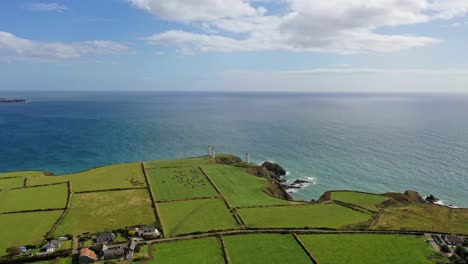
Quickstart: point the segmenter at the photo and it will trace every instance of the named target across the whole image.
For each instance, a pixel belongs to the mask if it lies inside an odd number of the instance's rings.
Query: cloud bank
[[[268,5],[266,0],[175,0],[171,1],[149,0],[128,0],[134,6],[161,18],[187,25],[193,25],[195,31],[170,30],[154,34],[145,38],[148,44],[177,46],[183,52],[221,52],[282,50],[304,52],[328,52],[342,54],[351,54],[373,52],[391,52],[438,43],[441,40],[428,36],[418,36],[403,34],[386,34],[381,32],[387,28],[394,28],[399,26],[429,23],[436,20],[447,20],[468,15],[468,1],[464,0],[313,0],[280,0],[275,2],[282,4],[281,10],[270,11],[263,5]]]
[[[29,3],[22,5],[23,8],[28,9],[32,11],[47,12],[64,12],[69,10],[69,9],[66,5],[54,3],[42,3],[36,2],[34,3]]]

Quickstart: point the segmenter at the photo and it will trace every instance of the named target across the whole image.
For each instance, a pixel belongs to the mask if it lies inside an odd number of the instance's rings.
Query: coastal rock
[[[439,199],[434,196],[432,194],[428,196],[425,198],[425,202],[426,201],[433,204],[439,201]]]
[[[216,157],[216,162],[222,164],[228,165],[232,165],[237,164],[242,162],[242,159],[236,156],[232,155],[218,155],[220,156]]]
[[[311,183],[311,182],[304,180],[297,179],[292,183],[296,185],[297,184],[306,184]]]
[[[265,168],[269,171],[273,173],[277,178],[280,178],[282,176],[286,175],[286,171],[279,165],[278,164],[267,161],[266,161],[260,166],[264,168]]]
[[[418,202],[424,203],[426,202],[420,195],[417,191],[410,190],[406,190],[404,194],[410,198],[410,200],[412,200]]]

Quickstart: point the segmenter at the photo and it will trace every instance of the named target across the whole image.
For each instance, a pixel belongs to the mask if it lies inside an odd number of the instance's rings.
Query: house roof
[[[92,259],[93,259],[97,260],[97,256],[95,252],[87,248],[82,248],[80,251],[80,256],[86,256]]]
[[[450,243],[463,243],[463,241],[464,241],[462,237],[449,235],[445,237],[446,241]]]
[[[115,234],[111,233],[102,233],[98,235],[97,235],[96,239],[100,240],[105,239],[115,239]]]

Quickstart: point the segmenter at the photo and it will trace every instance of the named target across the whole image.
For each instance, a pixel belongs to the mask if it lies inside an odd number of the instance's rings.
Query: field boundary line
[[[76,194],[84,194],[89,193],[106,192],[119,191],[136,190],[140,190],[148,188],[146,187],[134,187],[130,188],[116,188],[110,189],[96,190],[82,191],[78,191],[74,193]]]
[[[68,181],[64,181],[64,182],[53,183],[47,184],[35,185],[24,187],[20,187],[8,189],[11,190],[15,190],[26,189],[35,188],[51,186],[63,184],[67,184]]]
[[[223,257],[225,261],[225,264],[229,264],[231,263],[225,242],[223,237],[220,233],[217,237],[218,240],[221,246],[222,251],[223,253]]]
[[[311,206],[321,204],[319,203],[315,203],[301,202],[293,203],[296,201],[290,201],[288,202],[292,202],[292,204],[288,204],[270,205],[258,205],[248,206],[244,206],[234,207],[237,209],[243,209],[256,208],[260,208],[277,207],[283,207],[288,206],[286,207],[297,206]]]
[[[291,234],[294,238],[295,240],[303,250],[312,262],[312,263],[316,264],[320,264],[319,263],[309,250],[304,244],[297,234],[293,232]]]
[[[29,177],[25,177],[24,179],[23,188],[27,188],[28,187],[28,183]]]
[[[211,178],[203,169],[201,166],[198,166],[198,167],[203,174],[207,178],[210,183],[215,189],[222,198],[235,220],[241,227],[245,227],[245,222],[241,217],[239,213],[237,212],[236,208],[231,205],[227,200],[224,195],[218,187]]]
[[[342,201],[336,200],[331,200],[332,202],[342,206],[347,207],[350,209],[362,212],[362,213],[366,213],[374,215],[378,213],[378,211],[374,211],[363,207],[356,204],[348,203]]]
[[[186,198],[182,199],[168,200],[164,200],[154,201],[157,203],[162,203],[179,202],[186,201],[197,200],[201,200],[218,199],[222,199],[222,197],[220,196],[211,196],[209,197],[204,197]]]
[[[22,178],[28,177],[26,176],[10,176],[8,177],[0,177],[0,181],[6,179]]]
[[[147,167],[146,170],[151,170],[164,169],[179,168],[193,168],[197,166],[187,166],[183,165],[185,166],[171,166],[155,167]]]
[[[58,220],[54,223],[53,227],[47,232],[45,237],[48,238],[55,232],[58,227],[68,213],[70,208],[73,192],[72,188],[72,184],[71,181],[69,181],[67,182],[68,188],[68,193],[66,206]]]
[[[149,178],[147,174],[145,166],[143,162],[141,162],[141,168],[143,172],[147,187],[153,207],[153,212],[154,212],[157,223],[159,225],[161,234],[161,237],[164,237],[164,227],[160,216],[160,212],[157,206],[154,195]]]
[[[56,211],[61,210],[65,210],[65,208],[47,208],[45,209],[40,209],[26,210],[16,211],[0,212],[0,215],[13,214],[26,213],[39,212]]]

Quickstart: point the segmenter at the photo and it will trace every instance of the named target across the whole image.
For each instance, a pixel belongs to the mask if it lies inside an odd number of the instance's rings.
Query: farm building
[[[107,233],[102,233],[93,238],[94,243],[97,243],[110,242],[114,241],[115,237],[116,237],[114,233],[105,232]]]
[[[98,258],[95,252],[87,248],[84,248],[80,250],[79,261],[80,264],[89,263],[97,262]]]
[[[60,241],[54,239],[52,240],[51,240],[41,248],[47,253],[53,253],[58,248],[60,248]]]
[[[123,259],[126,254],[126,247],[125,245],[121,245],[110,248],[105,245],[103,245],[102,249],[99,254],[99,259],[102,260],[121,259],[122,257]]]
[[[126,253],[125,258],[127,260],[131,260],[133,257],[137,244],[136,240],[132,240],[129,244],[126,249]]]
[[[157,236],[159,235],[159,231],[153,226],[143,226],[135,229],[139,237],[140,236]]]
[[[447,244],[447,245],[452,246],[460,246],[463,244],[463,240],[464,241],[462,237],[458,236],[450,235],[446,235],[444,239]]]

